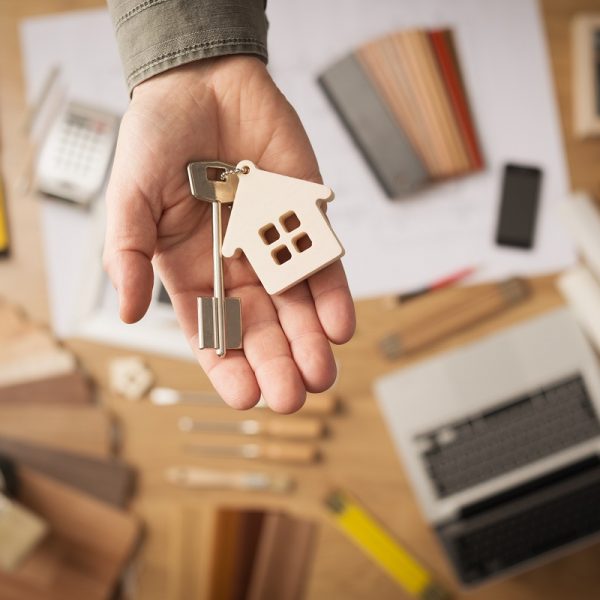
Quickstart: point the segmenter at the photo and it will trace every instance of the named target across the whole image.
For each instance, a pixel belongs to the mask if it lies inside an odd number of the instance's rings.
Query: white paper
[[[331,219],[347,251],[344,262],[355,298],[408,290],[469,265],[479,266],[477,280],[554,272],[572,264],[575,254],[558,217],[558,208],[568,193],[567,174],[543,28],[536,0],[505,0],[496,3],[477,0],[377,0],[366,5],[362,0],[299,1],[279,0],[268,5],[270,68],[276,82],[297,109],[315,147],[325,182],[335,190],[336,199],[329,207]],[[316,83],[317,75],[335,61],[373,37],[412,26],[423,27],[449,26],[454,28],[463,74],[489,169],[485,172],[441,185],[395,203],[387,199]],[[27,97],[33,99],[52,64],[60,64],[71,97],[123,113],[128,99],[110,20],[105,10],[93,10],[25,20],[21,27]],[[93,228],[88,212],[47,201],[42,212],[54,327],[63,335],[70,333],[78,294],[86,271],[84,248]],[[529,251],[498,248],[493,241],[500,191],[502,168],[506,161],[540,166],[544,174],[535,250]]]
[[[60,66],[61,80],[67,85],[67,97],[120,114],[124,114],[129,101],[110,19],[107,10],[91,10],[32,18],[21,22],[21,40],[27,99],[30,104],[36,98],[50,71],[55,65]],[[98,235],[94,211],[58,201],[49,200],[42,203],[41,216],[50,305],[53,328],[58,335],[65,337],[72,334],[77,323],[83,288],[94,283],[93,276],[99,266],[86,264],[90,256],[90,246]],[[89,274],[93,278],[86,283]]]
[[[303,120],[318,157],[325,182],[335,190],[336,197],[328,212],[347,253],[344,261],[354,295],[360,297],[408,290],[470,265],[481,266],[476,280],[488,280],[516,274],[531,275],[558,271],[574,262],[574,252],[558,216],[558,207],[568,194],[568,181],[543,25],[536,0],[504,0],[495,3],[478,0],[377,0],[366,4],[361,0],[305,0],[301,2],[273,2],[268,4],[270,68],[274,77]],[[410,199],[389,202],[315,81],[318,75],[338,59],[366,41],[394,31],[412,27],[432,28],[450,26],[454,31],[464,78],[489,169],[485,172],[432,188]],[[503,166],[506,161],[540,166],[544,173],[535,250],[528,251],[496,247],[494,241]]]

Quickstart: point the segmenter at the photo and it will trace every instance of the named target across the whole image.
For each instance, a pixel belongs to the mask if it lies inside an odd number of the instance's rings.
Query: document
[[[536,0],[506,0],[499,2],[424,0],[377,0],[366,10],[363,0],[305,0],[301,2],[273,2],[268,4],[270,70],[275,80],[297,110],[313,144],[326,183],[337,195],[328,212],[346,251],[344,262],[354,297],[361,298],[410,290],[470,265],[478,266],[477,275],[469,282],[491,280],[514,275],[535,275],[560,271],[574,262],[574,250],[559,218],[559,207],[568,197],[568,177],[542,19]],[[484,172],[438,185],[396,202],[388,200],[318,85],[317,77],[331,64],[371,38],[412,27],[443,27],[453,28],[458,54],[487,166]],[[34,99],[51,67],[59,64],[71,98],[123,113],[129,103],[109,14],[103,8],[24,20],[21,31],[27,98]],[[59,335],[72,335],[79,296],[91,269],[84,248],[94,230],[93,215],[49,200],[43,204],[43,229],[54,326]],[[530,164],[543,169],[543,181],[535,247],[531,252],[499,247],[493,242],[505,162]],[[116,324],[116,301],[110,304]]]

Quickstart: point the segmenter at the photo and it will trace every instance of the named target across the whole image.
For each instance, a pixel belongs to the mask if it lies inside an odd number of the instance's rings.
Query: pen
[[[421,296],[433,291],[449,287],[465,279],[476,271],[476,267],[472,266],[464,268],[449,275],[443,277],[426,286],[398,295],[397,300],[402,303]]]

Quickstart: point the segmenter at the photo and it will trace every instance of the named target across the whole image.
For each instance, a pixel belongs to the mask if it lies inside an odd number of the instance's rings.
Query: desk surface
[[[138,597],[142,600],[187,600],[207,597],[207,574],[211,567],[212,516],[217,506],[279,506],[323,521],[318,538],[315,561],[307,591],[307,598],[383,599],[403,597],[397,587],[331,525],[325,522],[320,500],[332,486],[339,485],[355,493],[386,527],[434,569],[459,597],[468,597],[459,590],[432,532],[422,519],[371,393],[372,378],[404,365],[409,361],[386,362],[373,351],[376,340],[410,316],[405,310],[391,309],[381,300],[358,303],[358,328],[354,341],[336,351],[342,369],[337,389],[344,402],[344,413],[330,419],[330,435],[322,445],[324,460],[318,467],[288,469],[299,478],[299,487],[292,496],[280,498],[259,494],[175,491],[162,480],[163,469],[174,464],[218,465],[223,463],[191,459],[181,453],[182,438],[175,428],[178,417],[193,411],[179,407],[161,408],[124,401],[104,392],[104,400],[123,425],[122,455],[140,470],[140,492],[133,509],[146,520],[148,535],[137,571]],[[0,265],[0,295],[24,306],[38,320],[48,319],[38,216],[35,201],[19,192],[16,181],[27,163],[27,144],[19,128],[25,111],[19,55],[17,19],[34,14],[102,5],[98,0],[31,0],[26,3],[9,0],[0,0],[0,109],[4,172],[12,174],[7,179],[11,225],[16,234],[12,261]],[[579,142],[572,138],[570,120],[570,77],[568,19],[577,10],[600,9],[600,0],[543,0],[543,6],[573,188],[600,190],[600,141]],[[509,580],[491,584],[468,595],[471,599],[506,600],[588,598],[600,587],[600,545],[579,552]],[[562,304],[551,277],[533,280],[533,299],[478,327],[453,337],[413,360],[443,349],[456,346]],[[146,357],[160,384],[184,388],[210,389],[208,381],[195,365],[151,356]],[[75,340],[69,343],[105,390],[108,361],[123,351]],[[193,415],[228,414],[220,408],[194,408]],[[450,294],[468,298],[470,289],[455,289]],[[233,459],[227,463],[232,469],[249,466]],[[410,310],[418,312],[429,299],[416,302]]]

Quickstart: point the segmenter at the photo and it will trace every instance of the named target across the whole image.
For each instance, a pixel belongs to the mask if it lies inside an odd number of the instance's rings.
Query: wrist
[[[172,94],[174,89],[180,90],[193,88],[197,86],[208,86],[213,87],[234,79],[241,80],[259,74],[270,78],[264,62],[257,56],[240,54],[208,58],[195,61],[167,70],[142,82],[135,87],[132,93],[132,99],[163,89],[168,93]]]

